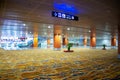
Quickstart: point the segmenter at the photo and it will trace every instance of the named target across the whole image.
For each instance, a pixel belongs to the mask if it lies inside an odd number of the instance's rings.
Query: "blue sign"
[[[52,16],[55,17],[61,18],[65,19],[78,21],[78,17],[76,16],[71,15],[59,12],[52,11]]]

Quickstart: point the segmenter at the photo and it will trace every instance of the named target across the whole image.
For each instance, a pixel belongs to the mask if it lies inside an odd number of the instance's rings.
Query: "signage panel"
[[[63,13],[59,12],[52,11],[52,16],[55,17],[61,18],[65,19],[78,21],[78,17],[73,15]]]

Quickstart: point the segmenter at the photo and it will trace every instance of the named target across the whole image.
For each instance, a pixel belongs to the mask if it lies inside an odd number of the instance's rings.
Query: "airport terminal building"
[[[120,45],[120,40],[119,35],[120,37],[119,21],[118,19],[119,11],[117,3],[118,3],[117,0],[116,1],[112,0],[108,2],[109,1],[102,1],[104,0],[98,1],[93,0],[89,1],[85,0],[86,1],[69,0],[71,1],[65,0],[67,1],[59,0],[40,0],[42,1],[36,0],[1,0],[0,7],[0,47],[6,50],[15,50],[33,48],[52,48],[56,50],[58,50],[65,47],[68,43],[72,43],[74,48],[75,47],[91,47],[96,48],[101,47],[105,45],[110,48],[116,48],[120,49]]]

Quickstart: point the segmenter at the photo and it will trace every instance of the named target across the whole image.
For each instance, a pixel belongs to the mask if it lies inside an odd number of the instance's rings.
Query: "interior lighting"
[[[91,32],[91,30],[88,31]]]
[[[23,26],[26,26],[26,24],[23,24]]]
[[[67,30],[70,30],[70,28],[67,28]]]
[[[51,26],[48,26],[48,28],[51,28]]]

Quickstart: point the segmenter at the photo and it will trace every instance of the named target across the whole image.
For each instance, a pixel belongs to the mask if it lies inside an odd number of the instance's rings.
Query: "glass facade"
[[[29,22],[17,20],[7,20],[5,19],[1,21],[0,28],[0,47],[6,50],[17,50],[33,48],[34,42],[34,37],[35,37],[34,33],[36,33],[35,29],[34,29],[36,25],[35,26],[35,22]],[[66,33],[68,37],[68,42],[71,43],[73,43],[73,47],[84,47],[84,42],[83,42],[85,37],[84,36],[83,31],[86,31],[87,39],[87,44],[86,46],[90,47],[90,33],[88,29],[72,27],[68,26],[64,26],[63,28],[63,25],[61,29],[62,31],[62,35],[61,33],[62,37],[60,37],[63,38]],[[38,43],[37,41],[38,48],[53,48],[54,42],[54,25],[52,24],[37,23],[37,39]],[[96,42],[96,47],[102,47],[103,44],[105,44],[109,47],[111,47],[111,37],[107,38],[102,38],[98,39],[97,37]],[[61,38],[61,45],[63,44],[63,42]],[[65,46],[64,44],[62,47],[64,48]]]
[[[0,47],[6,50],[15,50],[32,48],[33,46],[34,30],[34,26],[33,22],[27,22],[15,20],[5,20],[0,22],[3,23],[0,26]],[[48,24],[38,24],[38,47],[43,48],[47,48],[47,39],[48,37],[51,41],[51,44],[49,45],[50,47],[52,43],[53,45],[53,26],[51,25],[50,24],[48,28]],[[49,36],[48,34],[49,32]]]

